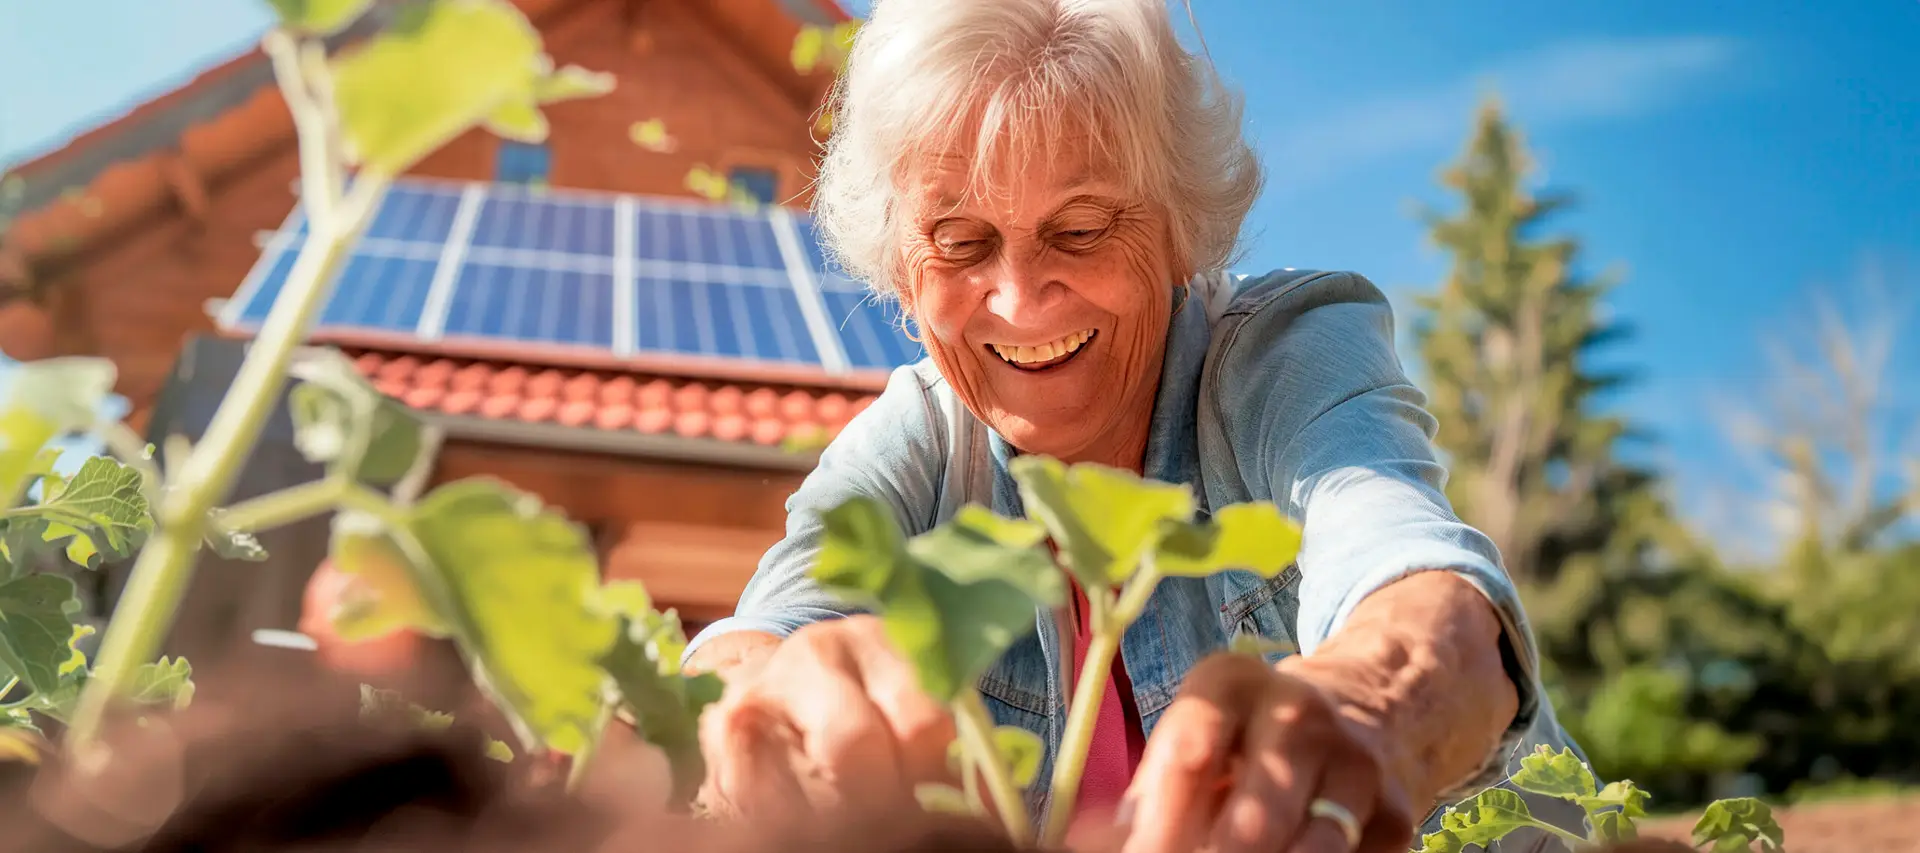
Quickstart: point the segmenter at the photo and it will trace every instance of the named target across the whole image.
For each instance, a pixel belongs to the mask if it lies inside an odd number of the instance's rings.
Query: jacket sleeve
[[[1475,775],[1447,794],[1463,794],[1502,781],[1511,755],[1535,723],[1542,695],[1536,645],[1516,590],[1489,538],[1456,517],[1443,492],[1447,474],[1431,444],[1438,424],[1424,408],[1425,396],[1406,378],[1394,348],[1392,311],[1385,296],[1361,275],[1324,272],[1267,288],[1249,287],[1230,310],[1215,342],[1215,406],[1248,493],[1274,502],[1304,525],[1297,639],[1305,654],[1334,634],[1366,596],[1406,576],[1423,571],[1446,571],[1466,579],[1489,599],[1504,626],[1502,653],[1520,699],[1520,710],[1499,745]]]
[[[744,589],[734,614],[710,624],[689,642],[683,660],[714,636],[737,631],[753,631],[786,637],[806,625],[859,612],[817,585],[809,575],[824,532],[823,514],[850,499],[865,495],[891,508],[902,530],[909,535],[924,529],[936,505],[939,473],[944,460],[923,379],[918,368],[897,368],[882,394],[848,424],[823,452],[816,467],[788,499],[785,535],[763,556],[756,571]]]

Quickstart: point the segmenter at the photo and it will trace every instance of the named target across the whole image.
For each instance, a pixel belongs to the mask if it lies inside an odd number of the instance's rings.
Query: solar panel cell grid
[[[727,206],[574,192],[406,181],[394,187],[347,265],[319,323],[324,327],[380,330],[436,340],[441,336],[569,346],[639,355],[685,356],[844,370],[886,370],[919,359],[922,351],[897,328],[895,306],[877,304],[864,285],[829,268],[808,216],[786,211],[745,211]],[[305,228],[297,211],[274,238],[223,323],[251,327],[261,322],[286,281]]]

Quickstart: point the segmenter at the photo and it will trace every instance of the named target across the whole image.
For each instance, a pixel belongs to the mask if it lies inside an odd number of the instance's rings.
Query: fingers
[[[1190,674],[1178,699],[1166,710],[1146,748],[1127,799],[1131,804],[1131,830],[1124,853],[1172,853],[1196,850],[1214,822],[1217,787],[1230,778],[1230,760],[1236,755],[1249,712],[1272,675],[1261,663],[1239,656],[1220,656],[1202,661]]]
[[[716,707],[702,719],[702,738],[708,761],[708,784],[702,798],[712,811],[751,820],[791,820],[799,817],[806,808],[807,796],[793,768],[791,757],[799,751],[790,727],[771,709],[753,701],[744,701]]]
[[[888,735],[889,722],[847,670],[824,666],[811,673],[811,688],[786,695],[786,711],[799,733],[808,768],[803,782],[816,806],[824,807],[874,807],[899,797],[904,776],[897,741]]]
[[[928,696],[921,688],[916,673],[885,639],[877,620],[869,620],[866,625],[854,627],[861,634],[850,647],[858,661],[858,670],[865,696],[880,713],[898,745],[898,761],[906,782],[948,781],[953,775],[947,763],[948,748],[957,735],[951,712]]]
[[[1243,764],[1213,830],[1213,846],[1221,852],[1288,850],[1305,822],[1308,803],[1321,782],[1328,760],[1327,750],[1336,740],[1331,711],[1313,702],[1302,685],[1271,676],[1261,710],[1251,716],[1242,748]]]

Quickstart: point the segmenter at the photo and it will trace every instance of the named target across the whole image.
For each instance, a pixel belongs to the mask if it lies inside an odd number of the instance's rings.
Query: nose
[[[993,266],[986,302],[987,311],[1010,326],[1025,327],[1037,324],[1047,313],[1053,303],[1064,297],[1065,286],[1051,275],[1042,260],[1024,252],[1002,251]]]

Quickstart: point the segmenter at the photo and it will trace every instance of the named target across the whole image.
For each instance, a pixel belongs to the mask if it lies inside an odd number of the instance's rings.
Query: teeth
[[[1071,334],[1057,341],[1037,346],[1006,346],[995,344],[991,348],[1003,359],[1016,364],[1028,364],[1049,361],[1076,351],[1094,336],[1094,331],[1090,329]]]

